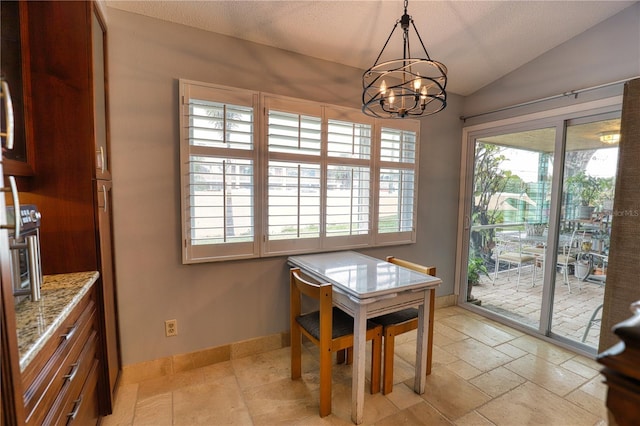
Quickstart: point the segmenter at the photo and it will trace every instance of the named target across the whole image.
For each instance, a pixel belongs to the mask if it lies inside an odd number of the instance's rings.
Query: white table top
[[[438,286],[442,281],[438,278],[413,271],[382,260],[351,251],[342,251],[326,253],[295,256],[288,257],[289,264],[299,267],[319,281],[331,283],[352,296],[361,299],[416,289],[421,289]]]

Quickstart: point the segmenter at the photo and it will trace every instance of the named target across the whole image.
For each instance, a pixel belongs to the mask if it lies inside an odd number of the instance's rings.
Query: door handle
[[[5,112],[6,132],[2,132],[0,135],[6,137],[5,149],[9,150],[13,150],[14,144],[14,120],[13,107],[10,93],[8,84],[6,81],[2,81],[1,86],[1,94],[4,99],[5,107]]]
[[[8,188],[2,188],[2,192],[11,192],[14,206],[14,225],[8,225],[8,224],[0,226],[1,229],[14,229],[14,239],[19,241],[21,234],[20,204],[18,193],[15,177],[13,176],[8,176],[10,187]]]

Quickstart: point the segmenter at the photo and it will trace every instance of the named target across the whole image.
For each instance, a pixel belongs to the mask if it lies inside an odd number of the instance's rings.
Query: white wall
[[[464,99],[463,114],[468,116],[581,89],[588,88],[640,76],[640,1],[617,14],[533,60],[516,70],[479,90]],[[470,120],[466,124],[470,124],[548,109],[566,106],[604,97],[622,95],[622,84],[617,86],[579,94],[577,99],[571,96],[524,108],[515,109],[504,113],[489,115],[476,120]]]
[[[177,78],[183,78],[257,90],[359,108],[362,71],[243,41],[108,8],[109,78],[114,210],[116,279],[123,363],[127,365],[288,330],[288,271],[285,257],[186,266],[181,264],[180,237],[179,144]],[[453,293],[461,127],[461,98],[452,94],[446,111],[422,121],[417,244],[364,251],[380,259],[389,254],[437,266],[444,283],[436,294],[444,295]],[[178,319],[179,336],[164,338],[164,319]]]

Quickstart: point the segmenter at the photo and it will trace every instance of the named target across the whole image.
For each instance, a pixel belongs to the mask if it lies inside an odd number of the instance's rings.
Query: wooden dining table
[[[425,389],[429,333],[429,313],[431,292],[442,283],[439,278],[424,274],[372,257],[352,251],[341,251],[325,253],[293,256],[288,258],[289,265],[300,268],[303,273],[320,282],[332,283],[333,287],[333,304],[354,318],[354,338],[352,384],[352,421],[356,424],[362,423],[364,411],[366,345],[366,325],[367,319],[411,307],[418,307],[419,321],[417,336],[414,391],[419,394],[423,394]]]

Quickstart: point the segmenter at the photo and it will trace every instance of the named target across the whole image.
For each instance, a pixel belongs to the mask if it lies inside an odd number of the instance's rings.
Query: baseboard
[[[121,385],[141,382],[147,380],[191,370],[222,362],[262,353],[290,346],[290,336],[288,332],[279,333],[201,350],[189,353],[176,355],[129,365],[123,367],[119,383]],[[456,295],[448,295],[436,298],[435,303],[436,309],[455,305]]]

